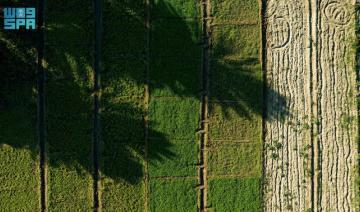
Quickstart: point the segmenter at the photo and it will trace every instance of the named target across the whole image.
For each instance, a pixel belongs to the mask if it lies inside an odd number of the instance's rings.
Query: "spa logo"
[[[7,8],[3,8],[4,18],[4,29],[7,30],[20,30],[18,29],[35,30],[36,28],[36,9],[31,7],[27,7],[27,8],[23,7],[21,8],[5,7]]]

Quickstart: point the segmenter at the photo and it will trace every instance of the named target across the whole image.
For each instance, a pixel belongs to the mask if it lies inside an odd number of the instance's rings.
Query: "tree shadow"
[[[102,93],[101,102],[101,161],[100,170],[103,175],[115,180],[124,180],[132,184],[138,183],[144,175],[142,160],[149,162],[167,159],[173,160],[177,153],[170,150],[171,144],[168,137],[162,132],[149,128],[150,135],[166,142],[145,158],[145,129],[144,120],[147,113],[144,103],[144,88],[147,81],[145,71],[148,62],[150,66],[150,93],[155,97],[191,97],[200,101],[203,93],[201,83],[202,51],[203,45],[200,14],[189,18],[178,13],[187,11],[180,11],[162,0],[158,0],[152,7],[152,24],[150,38],[150,61],[147,60],[146,43],[145,8],[133,0],[108,0],[104,2],[103,63],[101,74]],[[93,97],[93,32],[93,8],[88,1],[48,1],[47,14],[57,18],[47,21],[46,58],[46,113],[48,166],[53,167],[67,166],[76,169],[79,174],[84,174],[83,169],[92,174],[91,143],[92,139]],[[262,75],[253,72],[262,69],[258,58],[241,59],[235,58],[224,58],[211,61],[211,67],[219,71],[209,73],[211,102],[225,102],[230,99],[233,103],[220,105],[225,115],[229,109],[236,111],[242,117],[252,119],[253,115],[262,116],[263,111],[262,88],[263,84]],[[36,95],[33,91],[36,85],[34,50],[27,52],[20,50],[21,43],[35,33],[8,32],[0,34],[0,59],[2,74],[0,85],[0,112],[5,113],[18,107],[27,110],[31,107],[35,111],[26,111],[18,110],[18,116],[29,113],[33,119],[32,123],[36,123]],[[38,146],[30,145],[9,136],[0,141],[13,147],[30,149],[33,153],[34,158],[38,158]],[[212,49],[212,55],[224,55],[232,48],[231,44],[222,37]],[[286,99],[271,88],[266,88],[268,97],[277,99],[285,116],[289,114],[286,108]],[[12,99],[19,91],[25,89],[24,104]],[[7,128],[17,129],[22,123],[14,121]],[[267,119],[271,121],[276,118],[275,114],[267,114]],[[18,132],[13,132],[16,138]]]

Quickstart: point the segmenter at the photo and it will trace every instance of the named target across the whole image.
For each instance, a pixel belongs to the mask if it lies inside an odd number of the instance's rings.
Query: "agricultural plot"
[[[261,207],[261,171],[262,145],[261,141],[262,99],[262,93],[263,87],[260,54],[261,27],[260,10],[259,2],[255,0],[241,1],[219,1],[213,0],[211,3],[213,20],[210,24],[212,46],[210,56],[209,91],[209,139],[207,147],[207,162],[208,188],[207,195],[208,201],[207,206],[209,210],[222,211],[258,211]],[[242,8],[241,14],[236,8]]]
[[[2,183],[0,187],[0,208],[7,211],[14,210],[39,210],[39,199],[40,195],[38,191],[39,184],[39,164],[38,143],[36,133],[36,115],[37,111],[36,102],[37,91],[36,86],[36,64],[34,63],[36,56],[35,45],[36,47],[36,41],[35,37],[29,37],[25,35],[28,39],[24,40],[24,35],[20,34],[14,35],[0,32],[0,51],[1,70],[14,70],[7,72],[1,72],[0,85],[0,162],[0,179]]]
[[[315,184],[316,194],[314,198],[314,209],[320,208],[324,210],[332,210],[355,211],[359,210],[359,203],[355,201],[359,199],[358,174],[358,123],[357,103],[355,98],[356,88],[355,55],[354,45],[356,45],[354,27],[355,23],[354,10],[354,1],[327,1],[323,0],[316,3],[320,10],[316,17],[316,34],[317,42],[314,47],[319,52],[316,56],[317,65],[315,66],[317,74],[314,80],[314,88],[315,92],[314,101],[316,104],[315,116],[318,117],[319,122],[316,128],[314,137],[315,143],[319,148],[315,149],[314,157],[317,161],[315,167],[315,176],[316,180]],[[332,196],[337,196],[336,200]]]
[[[145,2],[141,1],[125,2],[105,1],[103,7],[103,30],[104,28],[102,51],[102,57],[103,65],[101,73],[101,86],[102,94],[100,102],[101,143],[100,152],[100,190],[99,197],[102,209],[106,211],[143,211],[145,206],[146,196],[145,163],[146,159],[145,150],[145,125],[144,118],[146,114],[145,103],[145,87],[146,65],[144,52],[146,52],[146,29],[144,13],[145,11]]]
[[[267,114],[278,117],[273,122],[268,119],[266,123],[265,154],[265,174],[266,178],[265,193],[265,210],[270,211],[297,210],[330,211],[358,211],[358,206],[356,202],[359,194],[355,183],[358,174],[357,163],[358,128],[356,99],[354,95],[356,83],[354,39],[355,33],[354,12],[354,1],[330,1],[325,0],[308,2],[290,1],[269,1],[266,9],[267,37],[267,76],[266,81],[270,87],[282,96],[284,100],[270,93],[267,97]]]
[[[0,32],[0,181],[0,208],[9,211],[64,211],[187,211],[358,211],[358,116],[356,71],[359,67],[359,47],[356,38],[354,0],[273,1],[243,0],[182,0],[102,1],[101,7],[92,1],[67,1],[46,1],[45,33],[44,50],[45,80],[36,74],[37,40],[37,32]],[[99,10],[102,14],[100,25],[94,21],[99,19]],[[42,148],[42,135],[45,135],[45,148]],[[41,125],[43,106],[45,123]],[[44,92],[38,85],[45,85]],[[44,96],[44,104],[39,100]]]
[[[196,211],[198,207],[197,202],[197,167],[199,151],[199,136],[195,133],[199,127],[200,114],[201,68],[201,46],[197,43],[201,42],[201,16],[199,2],[195,1],[184,2],[177,0],[156,0],[151,8],[151,30],[149,47],[150,47],[149,91],[150,95],[149,114],[148,152],[149,156],[148,170],[149,180],[149,211]]]
[[[93,23],[89,18],[93,15],[91,1],[73,1],[66,3],[59,1],[47,2],[46,25],[45,55],[47,75],[45,84],[46,94],[46,160],[47,164],[46,169],[47,208],[51,211],[60,211],[65,208],[72,210],[90,210],[92,206],[92,161],[91,157],[92,147],[92,101],[91,94],[93,83],[93,72],[92,68],[93,60],[91,55],[93,43]]]

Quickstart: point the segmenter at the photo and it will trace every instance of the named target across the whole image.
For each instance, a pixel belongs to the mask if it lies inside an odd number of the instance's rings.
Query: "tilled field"
[[[359,194],[357,184],[358,130],[357,105],[355,96],[357,92],[355,62],[355,24],[354,1],[323,1],[268,1],[266,11],[267,44],[266,81],[269,87],[275,90],[279,95],[267,94],[267,115],[265,136],[265,207],[267,211],[278,211],[291,210],[302,211],[306,210],[323,211],[358,211],[356,200]]]

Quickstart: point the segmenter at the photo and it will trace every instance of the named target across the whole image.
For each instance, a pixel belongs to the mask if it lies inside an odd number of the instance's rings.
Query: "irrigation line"
[[[45,141],[45,129],[46,131],[45,122],[45,87],[44,83],[45,79],[44,60],[44,45],[45,37],[44,32],[45,28],[44,24],[45,16],[45,4],[44,0],[40,0],[38,3],[38,18],[37,22],[38,22],[37,32],[38,36],[37,45],[37,87],[38,91],[37,102],[37,127],[38,139],[40,150],[39,149],[40,159],[39,165],[40,173],[40,211],[46,211],[46,176]]]
[[[207,154],[206,149],[209,135],[208,130],[209,126],[208,121],[209,87],[210,55],[210,29],[209,27],[211,22],[210,15],[210,4],[209,0],[202,0],[202,19],[203,41],[204,44],[202,54],[202,84],[201,107],[201,121],[200,126],[201,130],[200,143],[199,170],[199,211],[204,212],[207,206]]]
[[[146,10],[146,18],[145,22],[146,28],[146,38],[145,61],[146,65],[145,76],[145,95],[144,93],[145,111],[144,121],[145,123],[145,156],[144,154],[145,160],[145,168],[144,166],[145,172],[145,211],[149,211],[150,206],[149,203],[150,193],[149,178],[148,159],[149,127],[149,111],[150,91],[150,87],[149,89],[150,83],[150,51],[151,29],[151,0],[146,0],[145,4]]]
[[[261,202],[262,206],[262,210],[265,211],[265,202],[264,204],[265,198],[265,189],[264,189],[266,181],[266,175],[265,171],[266,161],[265,162],[266,156],[265,148],[266,140],[265,138],[266,134],[266,129],[267,107],[267,76],[266,57],[267,53],[266,48],[266,38],[267,40],[266,33],[267,29],[266,10],[267,5],[266,0],[260,0],[259,5],[260,3],[261,9],[260,7],[261,25],[261,59],[262,73],[263,85],[262,114],[262,179],[261,190],[262,200]]]
[[[360,0],[356,0],[355,5],[355,31],[356,45],[355,58],[356,64],[355,68],[356,72],[356,83],[357,93],[358,95],[356,103],[357,103],[357,118],[358,118],[357,122],[358,126],[357,131],[358,129],[357,135],[358,141],[357,145],[358,149],[358,155],[360,155],[360,117],[359,113],[360,109],[360,96],[359,98],[360,90]],[[358,158],[357,171],[357,180],[360,182],[360,161],[360,157]],[[359,184],[358,182],[356,193],[358,197],[360,196],[360,183]],[[360,198],[358,198],[357,202],[358,208],[359,210],[360,204]]]
[[[309,55],[308,57],[309,61],[310,88],[310,111],[313,118],[320,117],[322,113],[319,100],[319,95],[317,91],[322,86],[318,83],[321,83],[320,77],[318,71],[316,70],[319,66],[319,52],[318,48],[319,38],[317,30],[319,22],[319,2],[310,0],[308,1],[309,13]],[[311,147],[311,163],[310,167],[311,173],[311,183],[310,190],[311,188],[310,201],[310,207],[312,211],[316,211],[321,210],[320,205],[321,198],[322,192],[322,183],[321,162],[321,158],[322,152],[321,143],[317,137],[322,134],[326,134],[328,132],[323,131],[321,125],[316,124],[312,122],[310,131]]]
[[[94,59],[95,57],[94,66],[94,85],[93,92],[94,96],[93,127],[93,152],[92,150],[93,156],[93,210],[98,212],[99,208],[99,178],[100,180],[99,173],[99,156],[100,134],[100,109],[99,111],[100,103],[100,80],[101,62],[100,64],[101,58],[101,51],[102,29],[102,23],[101,0],[94,0],[95,12],[95,46]]]

